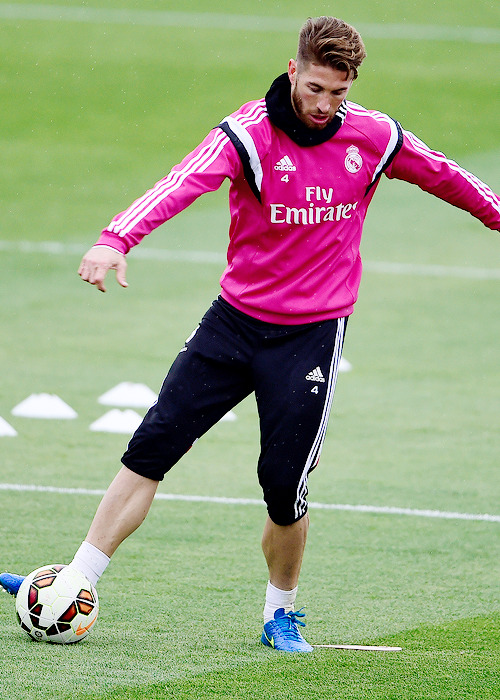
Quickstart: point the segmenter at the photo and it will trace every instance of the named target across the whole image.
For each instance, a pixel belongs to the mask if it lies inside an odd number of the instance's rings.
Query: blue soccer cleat
[[[298,619],[306,616],[301,611],[285,613],[284,608],[279,608],[274,615],[274,619],[265,624],[261,639],[262,643],[277,650],[289,652],[313,652],[313,647],[304,640],[297,626],[305,626],[305,622]]]
[[[0,586],[8,593],[14,596],[16,596],[21,585],[25,577],[21,575],[13,574],[5,572],[0,575]]]

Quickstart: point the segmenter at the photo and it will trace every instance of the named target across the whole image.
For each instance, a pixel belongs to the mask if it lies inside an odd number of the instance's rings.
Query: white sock
[[[104,572],[111,559],[103,552],[87,541],[83,541],[69,565],[76,569],[85,575],[88,580],[95,586]]]
[[[289,591],[280,590],[268,581],[266,592],[266,600],[263,613],[264,620],[264,624],[274,619],[274,614],[277,609],[284,608],[285,613],[292,611],[295,603],[298,587],[296,587]]]

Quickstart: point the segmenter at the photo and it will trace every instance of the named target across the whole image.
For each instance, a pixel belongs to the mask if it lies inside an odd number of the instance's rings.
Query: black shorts
[[[249,317],[219,298],[212,305],[175,360],[164,382],[158,398],[131,439],[122,461],[131,471],[159,481],[203,434],[251,392],[255,392],[260,424],[261,451],[258,463],[258,476],[270,517],[276,524],[287,525],[300,519],[307,511],[307,477],[318,463],[325,436],[342,350],[347,318],[290,326],[270,324]]]

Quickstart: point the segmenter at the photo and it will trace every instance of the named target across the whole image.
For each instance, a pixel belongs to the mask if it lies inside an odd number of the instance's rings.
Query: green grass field
[[[120,547],[99,585],[102,612],[89,639],[70,648],[33,643],[17,626],[12,598],[0,595],[0,699],[158,699],[163,698],[304,700],[496,699],[500,698],[500,549],[498,305],[499,293],[498,237],[469,216],[403,183],[382,182],[367,219],[363,248],[365,270],[360,299],[348,330],[344,353],[354,369],[340,376],[333,414],[320,466],[309,481],[312,503],[407,509],[399,513],[314,507],[298,599],[308,612],[307,640],[316,644],[384,644],[403,647],[399,653],[317,650],[312,655],[281,655],[259,644],[266,569],[259,543],[266,509],[250,501],[261,498],[255,475],[259,433],[253,398],[236,407],[237,421],[220,423],[193,448],[159,488],[162,494],[242,499],[238,502],[157,500],[143,526]],[[84,536],[100,497],[85,492],[105,489],[117,470],[128,436],[91,432],[88,426],[107,410],[96,399],[121,381],[143,382],[157,391],[169,364],[217,292],[227,238],[226,190],[207,196],[154,234],[129,256],[128,290],[121,290],[111,278],[105,295],[78,280],[78,260],[113,216],[164,174],[217,123],[244,101],[260,97],[296,50],[296,34],[305,16],[334,12],[363,30],[369,55],[350,97],[368,107],[378,107],[500,191],[498,120],[500,77],[500,6],[490,0],[453,1],[335,3],[219,1],[216,11],[208,2],[103,1],[42,3],[0,3],[0,117],[2,217],[0,235],[1,304],[0,309],[0,415],[18,431],[18,437],[0,437],[0,569],[27,572],[43,564],[70,560]],[[56,393],[79,413],[75,421],[14,418],[11,409],[32,393]],[[83,490],[81,494],[12,490],[15,484]],[[425,517],[410,510],[497,516],[493,518]]]

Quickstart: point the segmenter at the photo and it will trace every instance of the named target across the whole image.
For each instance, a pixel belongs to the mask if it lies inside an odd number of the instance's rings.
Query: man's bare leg
[[[268,517],[265,526],[261,545],[269,568],[269,581],[267,585],[265,606],[263,611],[264,627],[261,639],[264,645],[288,652],[312,652],[313,648],[301,635],[298,625],[306,625],[301,619],[305,614],[294,609],[299,577],[309,524],[308,514],[290,526],[279,526]]]
[[[289,591],[297,586],[309,527],[309,516],[307,514],[298,521],[289,526],[282,526],[275,524],[268,516],[264,529],[262,540],[262,547],[269,571],[269,579],[272,585],[284,591]]]
[[[147,515],[157,489],[159,482],[139,475],[123,466],[108,488],[98,508],[85,540],[110,557],[124,540],[141,525]]]

